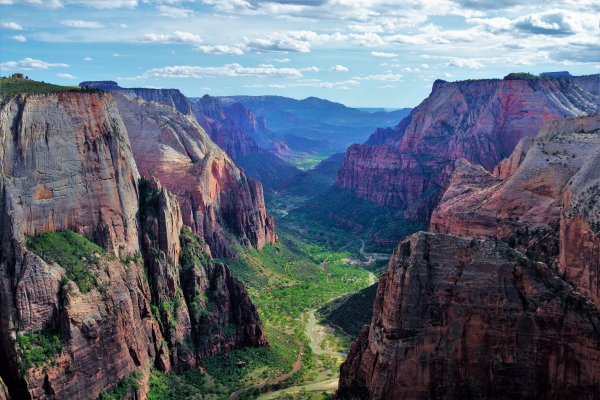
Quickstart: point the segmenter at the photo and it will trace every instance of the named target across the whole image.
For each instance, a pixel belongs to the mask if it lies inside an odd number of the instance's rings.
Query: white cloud
[[[25,58],[19,61],[11,61],[5,62],[0,64],[0,67],[13,70],[19,69],[26,70],[45,69],[57,67],[69,67],[69,64],[59,63],[49,63],[41,60],[29,58]]]
[[[575,13],[563,10],[551,10],[540,13],[528,15],[518,18],[515,22],[516,27],[524,31],[536,34],[557,35],[569,35],[591,29],[597,29],[598,23],[595,15],[580,13]]]
[[[348,72],[349,70],[349,68],[339,64],[332,67],[331,68],[332,71],[341,72]]]
[[[383,74],[376,74],[357,77],[355,77],[352,79],[367,81],[402,81],[403,77],[404,76],[400,74],[387,73]]]
[[[20,24],[13,22],[2,22],[4,23],[0,23],[0,27],[4,29],[15,30],[23,30],[23,28]]]
[[[72,75],[73,74],[63,73],[59,73],[55,75],[58,76],[56,77],[67,79],[76,79],[76,76]]]
[[[371,54],[372,55],[376,57],[387,58],[393,58],[398,56],[397,54],[393,53],[384,52],[372,51]]]
[[[485,67],[483,66],[485,65],[478,61],[473,59],[455,58],[449,61],[446,65],[448,66],[462,68],[475,69],[479,69]]]
[[[241,48],[236,46],[220,45],[202,45],[197,47],[197,51],[198,50],[204,53],[210,54],[229,55],[243,55],[245,51]]]
[[[309,66],[311,67],[308,67],[300,69],[300,71],[307,72],[318,72],[320,71],[318,67],[314,66]]]
[[[120,57],[128,57],[131,55],[127,54],[117,53],[113,53],[112,56],[115,57],[119,58]]]
[[[190,17],[194,15],[194,11],[191,9],[176,7],[165,5],[160,5],[156,7],[159,15],[164,16],[170,18],[186,18]]]
[[[95,29],[102,28],[104,27],[101,23],[93,21],[75,20],[66,20],[61,22],[61,24],[62,24],[69,27],[78,28]]]
[[[93,61],[93,58],[91,57],[84,57],[83,60],[89,62]]]
[[[277,68],[272,66],[252,67],[245,67],[239,64],[227,64],[221,67],[183,66],[170,66],[150,69],[141,76],[130,78],[128,79],[140,79],[152,77],[175,78],[198,78],[221,77],[240,77],[244,76],[290,78],[291,77],[302,77],[301,70],[293,68]]]
[[[27,38],[23,35],[16,35],[12,36],[12,39],[19,42],[26,42],[27,40]]]
[[[200,36],[189,32],[176,31],[172,33],[157,34],[155,33],[148,33],[143,35],[139,40],[143,42],[164,43],[200,43],[203,41]]]
[[[269,61],[281,63],[288,63],[292,60],[288,58],[272,58],[274,59],[270,59]]]

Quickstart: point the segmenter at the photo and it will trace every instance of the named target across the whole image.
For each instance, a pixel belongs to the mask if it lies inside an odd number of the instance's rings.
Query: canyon
[[[177,89],[124,88],[112,81],[86,81],[78,87],[51,87],[3,97],[0,113],[0,234],[0,356],[0,398],[186,398],[197,395],[225,398],[231,395],[258,396],[261,391],[284,389],[278,394],[325,390],[339,399],[470,398],[594,399],[600,395],[600,90],[598,77],[510,75],[501,80],[435,81],[430,96],[413,110],[363,112],[315,98],[297,100],[268,96],[186,97]],[[365,142],[322,159],[345,140],[362,135],[364,126],[393,117],[395,127],[377,128]],[[325,149],[315,167],[303,172],[290,163],[289,155],[308,154],[310,146]],[[364,121],[342,141],[332,127],[342,117]],[[323,326],[318,341],[306,342],[305,326]],[[323,119],[294,133],[287,130],[306,122],[309,114]]]
[[[242,346],[264,346],[268,344],[259,317],[244,288],[224,265],[212,260],[211,251],[203,239],[184,226],[184,215],[177,198],[158,182],[156,177],[141,178],[125,124],[112,94],[73,92],[51,94],[20,94],[3,101],[0,117],[2,131],[0,225],[2,236],[2,261],[0,265],[0,351],[4,360],[0,372],[12,398],[94,398],[134,377],[139,380],[138,392],[144,396],[151,366],[163,371],[193,369],[200,358]],[[221,168],[227,168],[228,157],[221,155]],[[211,146],[209,141],[185,144]],[[200,130],[191,130],[199,141]]]

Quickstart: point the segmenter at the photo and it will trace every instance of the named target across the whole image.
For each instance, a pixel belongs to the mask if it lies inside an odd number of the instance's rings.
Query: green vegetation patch
[[[44,94],[66,92],[101,92],[99,89],[81,88],[77,86],[61,86],[37,81],[24,78],[8,77],[0,77],[0,95],[3,97],[11,97],[20,94]]]
[[[49,263],[55,262],[65,268],[67,278],[75,282],[82,293],[87,293],[97,284],[93,269],[97,267],[99,262],[98,255],[106,254],[102,248],[80,235],[70,230],[57,232],[47,232],[38,236],[28,238],[28,248],[33,252]]]
[[[143,374],[139,371],[135,371],[131,376],[124,379],[120,381],[114,389],[101,393],[98,399],[101,400],[119,400],[129,398],[133,398],[133,395],[139,390],[141,386],[141,381]]]
[[[61,352],[62,346],[58,332],[47,329],[41,331],[17,335],[16,345],[21,357],[21,364],[22,372],[26,373],[30,368],[34,368],[42,365],[56,356]]]
[[[503,78],[505,80],[538,80],[541,78],[537,75],[531,74],[532,73],[523,72],[520,72],[516,73],[510,73]]]

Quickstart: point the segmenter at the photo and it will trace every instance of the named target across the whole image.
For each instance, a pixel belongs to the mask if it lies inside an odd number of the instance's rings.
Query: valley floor
[[[332,248],[330,235],[321,242],[310,233],[311,226],[299,227],[286,220],[286,213],[276,213],[280,244],[266,246],[263,250],[241,249],[238,260],[221,260],[229,265],[234,275],[244,283],[262,319],[270,346],[266,348],[246,348],[206,359],[201,370],[169,375],[154,372],[150,381],[149,400],[166,399],[319,399],[329,399],[336,390],[340,365],[344,360],[353,338],[339,329],[328,325],[318,310],[333,301],[358,292],[374,284],[376,277],[370,270],[373,263],[381,263],[384,254],[365,254],[364,245],[341,246],[355,251],[340,251]]]

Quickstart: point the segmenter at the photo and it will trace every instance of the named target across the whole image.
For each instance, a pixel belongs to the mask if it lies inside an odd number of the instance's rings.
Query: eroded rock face
[[[560,120],[549,124],[541,130],[524,157],[519,146],[508,160],[503,162],[500,176],[509,176],[503,180],[496,178],[479,166],[475,166],[464,160],[459,160],[449,186],[431,218],[430,231],[477,237],[500,237],[532,258],[560,266],[567,280],[600,305],[599,244],[597,231],[600,206],[597,200],[599,194],[600,140],[600,115],[593,116]],[[517,168],[509,173],[505,167],[522,158]]]
[[[208,276],[207,280],[182,278],[180,268],[182,253],[182,215],[176,197],[156,183],[149,202],[145,188],[138,185],[139,175],[131,153],[128,135],[112,95],[97,93],[62,93],[58,94],[16,96],[2,104],[0,123],[4,140],[0,149],[0,224],[2,239],[0,253],[0,373],[14,398],[69,398],[94,399],[137,371],[142,373],[139,396],[143,398],[150,369],[153,365],[164,371],[194,367],[198,356],[213,354],[239,346],[267,344],[259,318],[243,287],[219,264],[213,265],[208,248],[190,231],[187,238],[196,244],[196,256],[203,261],[191,269]],[[68,227],[103,246],[82,259],[94,278],[85,288],[73,280],[72,265],[61,265],[43,259],[29,248],[27,237]],[[60,348],[39,365],[25,365],[25,351],[17,338],[50,334],[60,342]],[[187,291],[194,291],[217,303],[218,307],[208,309],[208,304],[199,302],[189,312]],[[196,339],[195,332],[207,328],[215,337]],[[199,326],[194,313],[212,316]],[[152,309],[160,310],[155,319]],[[169,320],[179,321],[171,327]]]
[[[192,116],[186,116],[168,107],[122,96],[115,95],[132,144],[133,154],[140,172],[145,176],[156,175],[164,186],[177,196],[181,209],[183,222],[197,234],[203,236],[210,247],[212,254],[218,257],[234,255],[232,244],[226,234],[228,230],[245,244],[260,249],[267,243],[277,242],[273,218],[267,215],[262,187],[260,183],[248,177],[238,169],[229,156],[212,141]]]
[[[60,93],[52,95],[21,95],[13,97],[3,105],[0,114],[2,180],[0,190],[4,195],[0,211],[4,218],[0,218],[0,230],[4,235],[1,240],[7,241],[12,234],[19,242],[27,235],[34,235],[49,231],[71,229],[114,249],[116,254],[119,245],[131,253],[138,245],[136,217],[137,204],[136,187],[139,176],[132,156],[126,130],[111,96],[107,94],[82,94]],[[9,224],[13,230],[8,232]]]
[[[469,398],[593,399],[600,396],[600,314],[597,308],[558,277],[545,264],[533,262],[504,243],[422,232],[413,235],[400,244],[391,258],[387,273],[380,278],[371,325],[353,345],[347,360],[342,366],[338,396],[342,399],[442,399]]]
[[[252,154],[257,154],[264,151],[257,143],[238,123],[244,122],[249,127],[257,121],[252,113],[244,113],[240,110],[235,109],[241,115],[237,115],[237,124],[230,116],[222,106],[217,98],[206,95],[204,97],[191,101],[193,112],[198,122],[210,136],[234,161]],[[243,117],[247,117],[245,121]]]
[[[416,108],[394,129],[377,131],[365,145],[354,145],[349,148],[337,178],[336,186],[354,191],[357,197],[404,210],[404,218],[419,220],[427,220],[448,184],[452,174],[455,160],[463,158],[490,171],[509,155],[522,138],[535,136],[544,123],[560,118],[579,116],[597,111],[600,107],[599,77],[597,76],[533,80],[486,80],[455,82],[436,81],[429,97]]]

